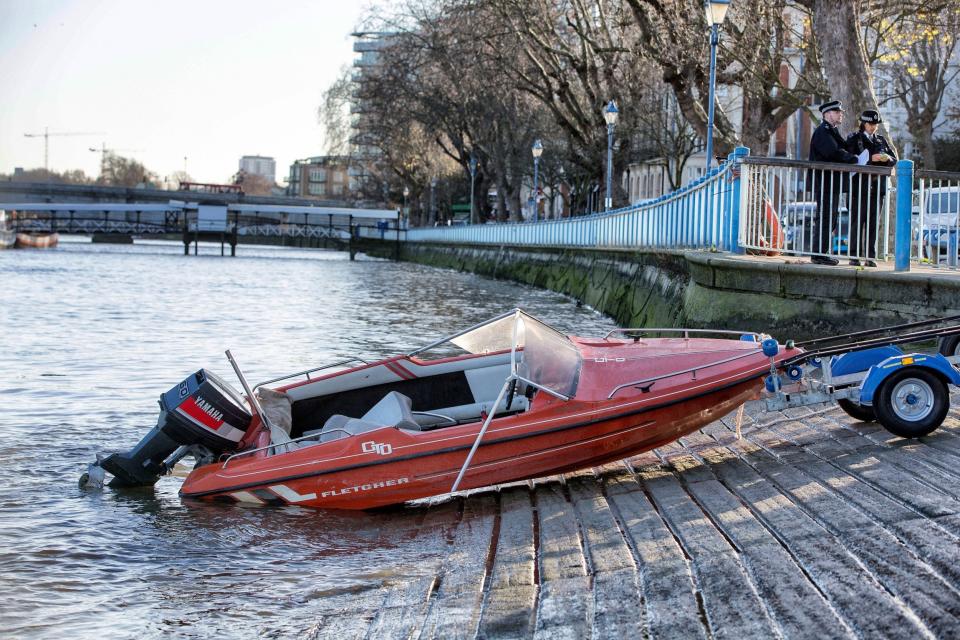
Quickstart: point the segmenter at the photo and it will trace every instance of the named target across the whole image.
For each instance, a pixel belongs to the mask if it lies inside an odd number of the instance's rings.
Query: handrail
[[[756,355],[763,352],[759,349],[753,351],[717,361],[684,370],[672,372],[640,380],[622,384],[614,388],[609,394],[607,399],[612,399],[617,392],[622,389],[631,386],[638,386],[647,383],[653,384],[657,381],[667,378],[698,371],[706,368],[715,366],[747,357]]]
[[[233,459],[237,457],[248,455],[262,451],[310,439],[317,439],[328,433],[342,432],[348,435],[355,435],[343,429],[337,428],[333,428],[328,430],[324,429],[322,434],[313,434],[292,439],[282,443],[272,443],[265,446],[236,453],[227,457],[222,465],[221,469],[225,469],[228,463]]]
[[[956,180],[960,180],[960,172],[953,172],[921,169],[914,172],[914,177],[920,179],[924,179],[945,180],[949,181]]]
[[[892,175],[892,167],[838,163],[830,163],[826,162],[797,160],[776,157],[754,156],[745,156],[742,160],[743,164],[752,165],[774,166],[816,170],[832,170],[853,171],[858,173],[882,175]]]
[[[960,315],[952,315],[939,318],[871,329],[827,337],[809,340],[795,343],[799,347],[808,347],[814,344],[828,343],[850,338],[861,337],[868,335],[874,335],[887,332],[932,325],[960,320]],[[945,329],[950,329],[955,327],[948,327]]]
[[[768,334],[746,331],[703,329],[676,328],[631,328],[613,329],[603,336],[604,341],[608,339],[613,335],[618,333],[637,332],[661,332],[684,333],[684,338],[688,338],[690,333],[734,335],[740,336],[748,335],[758,339],[758,341]]]
[[[252,388],[255,390],[262,386],[302,375],[306,375],[308,380],[310,379],[309,374],[318,371],[330,368],[337,366],[341,366],[353,362],[360,362],[364,364],[371,364],[367,361],[358,357],[354,357],[348,359],[299,372],[290,374],[261,382],[257,384]]]
[[[873,347],[918,342],[933,338],[952,335],[960,335],[960,324],[951,327],[927,329],[912,333],[902,334],[898,336],[888,336],[806,351],[785,360],[780,363],[784,367],[797,362],[801,362],[813,358],[837,355],[851,351],[858,351]]]

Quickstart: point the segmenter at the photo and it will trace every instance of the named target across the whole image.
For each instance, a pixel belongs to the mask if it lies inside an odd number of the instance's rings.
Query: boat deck
[[[834,406],[764,414],[755,402],[746,409],[740,441],[734,436],[733,414],[674,444],[623,463],[557,478],[506,486],[394,514],[373,514],[369,536],[405,540],[380,554],[382,577],[374,588],[319,594],[311,604],[315,613],[303,628],[305,637],[541,638],[696,638],[782,637],[797,638],[943,638],[960,636],[960,413],[953,409],[943,427],[921,442],[896,439],[877,425],[856,422]]]

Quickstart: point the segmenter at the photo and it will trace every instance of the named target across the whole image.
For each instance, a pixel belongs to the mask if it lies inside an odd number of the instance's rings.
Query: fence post
[[[894,249],[895,261],[895,272],[909,271],[910,267],[912,206],[913,176],[913,160],[899,160],[896,165],[896,185],[897,193],[895,223],[895,245]]]
[[[731,168],[732,179],[731,183],[730,196],[729,222],[726,226],[727,235],[725,245],[726,250],[735,253],[742,254],[746,252],[739,244],[739,235],[741,204],[741,159],[750,154],[749,148],[741,146],[735,148],[734,152],[728,156],[728,160],[732,163]]]

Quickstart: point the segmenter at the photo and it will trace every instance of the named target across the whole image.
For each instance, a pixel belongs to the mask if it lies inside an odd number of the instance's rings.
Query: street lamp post
[[[607,126],[607,152],[606,185],[605,210],[610,210],[612,207],[613,158],[613,142],[614,128],[617,122],[619,112],[614,100],[610,100],[603,113]]]
[[[562,218],[565,217],[570,217],[570,213],[567,206],[567,198],[569,191],[565,182],[565,170],[563,165],[558,166],[559,183],[557,188],[560,198],[560,213],[558,217]]]
[[[409,217],[407,210],[407,199],[410,193],[409,187],[405,185],[402,192],[403,196],[403,202],[402,215],[401,222],[403,222],[403,217]]]
[[[533,144],[531,151],[534,159],[534,173],[533,196],[533,218],[534,222],[538,222],[538,174],[539,160],[543,152],[543,146],[540,139],[536,139]]]
[[[471,178],[470,212],[470,220],[471,224],[475,224],[479,222],[475,215],[475,201],[474,196],[475,182],[475,178],[477,166],[477,159],[475,155],[471,154],[469,162],[469,166]]]
[[[706,0],[705,6],[707,22],[711,29],[710,50],[709,91],[708,117],[706,147],[706,172],[710,171],[713,158],[713,139],[716,72],[716,52],[719,39],[719,27],[723,22],[731,0]]]
[[[437,179],[435,177],[431,179],[430,187],[431,185],[431,222],[434,223],[438,222],[437,217],[436,203],[435,192],[437,183]]]

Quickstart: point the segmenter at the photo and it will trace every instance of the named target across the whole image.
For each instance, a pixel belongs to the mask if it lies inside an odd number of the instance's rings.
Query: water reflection
[[[317,511],[295,507],[249,508],[179,499],[180,477],[164,477],[152,489],[80,492],[77,477],[98,452],[133,446],[156,421],[158,395],[201,366],[234,379],[222,352],[230,347],[250,379],[261,380],[356,355],[374,358],[405,352],[518,305],[567,331],[601,335],[613,325],[560,295],[450,271],[379,261],[349,262],[343,253],[241,247],[238,258],[219,258],[219,246],[201,246],[200,257],[183,257],[180,243],[151,243],[126,246],[79,244],[65,240],[56,251],[0,251],[0,401],[5,409],[0,415],[0,635],[11,637],[220,637],[297,634],[307,627],[319,603],[337,593],[367,593],[386,584],[423,578],[448,551],[462,510],[458,500],[365,513]]]

